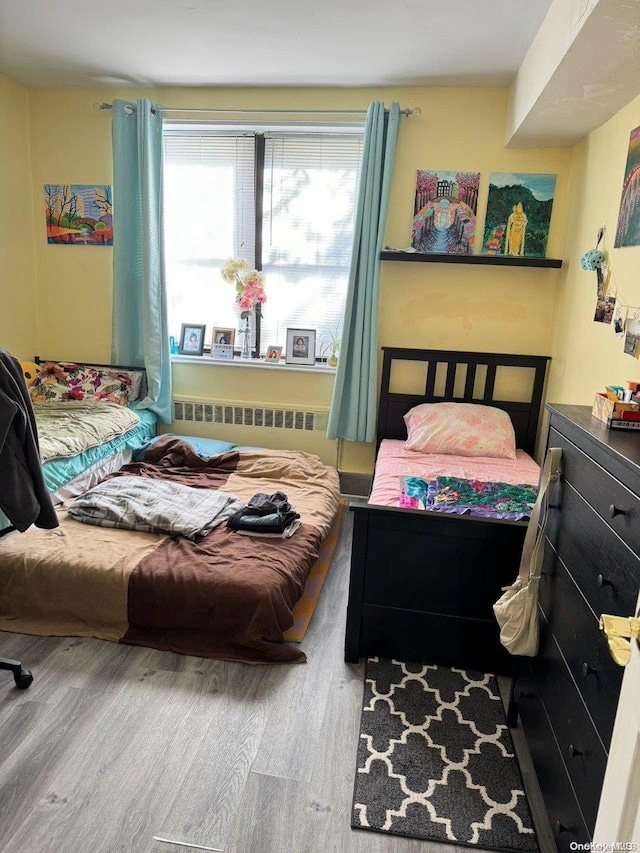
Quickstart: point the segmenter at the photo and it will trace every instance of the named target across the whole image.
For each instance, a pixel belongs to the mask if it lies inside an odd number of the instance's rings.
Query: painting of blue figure
[[[476,218],[480,172],[466,172],[418,170],[417,176],[411,239],[411,247],[421,253],[472,254],[475,238]]]
[[[54,244],[96,246],[113,246],[112,187],[107,185],[70,185],[44,184],[47,243]]]
[[[501,173],[491,173],[482,251],[486,255],[503,255],[545,258],[556,182],[556,175],[549,174]]]

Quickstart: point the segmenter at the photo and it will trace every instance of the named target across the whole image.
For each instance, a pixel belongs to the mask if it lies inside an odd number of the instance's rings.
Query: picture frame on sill
[[[211,357],[218,360],[234,360],[234,349],[233,344],[212,343],[211,348]]]
[[[204,349],[204,340],[206,325],[191,323],[182,323],[181,328],[178,353],[182,355],[202,356]]]
[[[233,328],[213,327],[211,342],[212,347],[219,344],[224,345],[229,345],[234,346],[235,340],[236,330]]]
[[[316,329],[310,329],[288,328],[286,338],[285,361],[287,364],[298,365],[315,365],[316,351]]]
[[[281,357],[283,346],[277,346],[271,345],[266,348],[266,353],[264,359],[265,362],[274,363],[278,363]]]

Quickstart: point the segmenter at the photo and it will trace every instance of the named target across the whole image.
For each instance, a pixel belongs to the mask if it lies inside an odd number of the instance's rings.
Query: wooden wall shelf
[[[548,258],[522,257],[510,256],[438,254],[434,253],[430,254],[386,250],[381,252],[380,257],[382,261],[397,261],[427,263],[439,263],[508,266],[548,268],[560,268],[562,264],[562,259]]]

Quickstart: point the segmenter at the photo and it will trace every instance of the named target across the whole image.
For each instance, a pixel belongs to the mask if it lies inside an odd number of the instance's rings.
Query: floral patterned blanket
[[[440,476],[432,480],[428,481],[415,477],[402,477],[402,488],[400,498],[400,506],[410,508],[457,514],[466,514],[484,517],[514,520],[519,520],[530,517],[537,495],[537,488],[527,484],[514,485],[501,482],[489,482],[444,476]]]

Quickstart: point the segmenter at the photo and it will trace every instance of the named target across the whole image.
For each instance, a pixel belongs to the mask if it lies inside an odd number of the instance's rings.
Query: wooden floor
[[[35,681],[27,691],[15,690],[10,673],[0,674],[0,851],[13,853],[186,853],[188,844],[235,853],[343,853],[450,853],[452,847],[350,829],[350,813],[365,664],[348,665],[342,660],[351,532],[351,514],[345,511],[342,530],[329,575],[308,634],[301,646],[309,657],[306,665],[256,666],[194,658],[87,639],[31,637],[0,632],[0,654],[20,659],[34,671]],[[543,853],[555,849],[541,818]],[[539,808],[539,792],[529,793],[535,813]],[[169,844],[154,840],[154,836],[184,844]],[[525,764],[525,779],[533,779]]]

